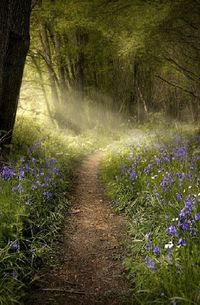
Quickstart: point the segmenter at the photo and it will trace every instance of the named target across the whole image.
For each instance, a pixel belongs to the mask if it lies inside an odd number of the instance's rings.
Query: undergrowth
[[[180,305],[199,304],[200,300],[200,220],[200,137],[190,133],[175,134],[175,130],[168,130],[168,135],[157,137],[158,131],[148,135],[146,129],[146,137],[142,140],[140,133],[128,137],[128,141],[123,141],[118,145],[107,149],[102,167],[102,176],[107,188],[108,195],[115,200],[118,211],[123,211],[129,216],[130,254],[126,257],[124,264],[134,288],[133,304],[165,304]]]
[[[70,187],[70,178],[73,170],[77,163],[84,154],[89,152],[100,145],[96,138],[90,135],[74,136],[43,128],[39,125],[35,124],[33,120],[20,120],[17,123],[15,130],[11,153],[7,160],[1,160],[0,167],[0,201],[1,203],[0,214],[0,305],[22,304],[27,291],[34,282],[37,277],[37,271],[41,266],[49,253],[52,251],[54,244],[60,233],[63,223],[65,213],[69,205],[68,198],[68,194]]]

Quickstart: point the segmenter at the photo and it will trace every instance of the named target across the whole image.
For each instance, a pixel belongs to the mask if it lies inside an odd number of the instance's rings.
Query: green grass
[[[28,290],[37,278],[37,269],[40,268],[47,257],[53,251],[55,242],[61,234],[65,214],[70,204],[68,200],[71,184],[71,175],[73,175],[73,170],[78,166],[79,162],[84,155],[90,153],[100,145],[99,141],[95,136],[87,135],[74,136],[66,134],[38,125],[32,120],[19,119],[16,125],[13,142],[9,159],[1,161],[0,194],[0,199],[1,205],[0,216],[0,305],[23,304],[23,300]]]
[[[198,220],[200,211],[200,200],[199,185],[200,155],[199,138],[195,138],[191,129],[187,133],[185,129],[181,132],[181,136],[175,135],[178,132],[174,129],[168,129],[168,135],[164,136],[164,132],[150,132],[146,129],[144,138],[139,140],[136,132],[125,141],[107,149],[102,167],[102,177],[107,188],[108,196],[115,200],[117,210],[126,213],[129,217],[129,232],[130,236],[129,253],[125,259],[124,264],[130,280],[133,284],[133,304],[177,304],[182,305],[199,304],[200,298],[200,261],[199,257],[200,245],[200,221]],[[176,227],[177,234],[169,233],[168,227]],[[185,217],[179,216],[184,209]],[[171,250],[166,248],[171,247],[170,241],[173,245]],[[186,245],[180,244],[181,239]],[[182,225],[186,223],[186,228]]]

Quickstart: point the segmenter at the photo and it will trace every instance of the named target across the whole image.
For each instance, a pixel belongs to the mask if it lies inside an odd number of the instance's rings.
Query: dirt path
[[[76,173],[75,178],[75,186],[71,211],[69,216],[66,221],[66,226],[64,234],[64,257],[61,266],[51,274],[49,274],[44,289],[45,289],[37,300],[37,304],[79,305],[118,305],[127,304],[127,298],[129,291],[129,287],[123,272],[122,263],[120,259],[123,251],[123,247],[120,242],[125,239],[124,228],[125,222],[123,217],[115,215],[112,207],[108,200],[104,198],[102,188],[98,178],[99,165],[102,158],[102,153],[95,153],[86,158],[82,163]]]

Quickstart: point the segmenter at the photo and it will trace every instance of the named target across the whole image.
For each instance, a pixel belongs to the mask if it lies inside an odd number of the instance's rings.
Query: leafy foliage
[[[34,11],[32,17],[32,42],[27,77],[31,78],[33,68],[39,72],[35,65],[43,72],[43,84],[48,94],[49,106],[51,115],[56,121],[56,113],[73,120],[73,107],[79,107],[82,113],[76,121],[85,120],[87,116],[88,102],[90,107],[102,106],[105,110],[109,110],[142,123],[153,112],[164,112],[168,117],[198,121],[199,111],[199,39],[200,21],[198,11],[200,2],[190,3],[184,0],[178,1],[143,1],[137,0],[125,2],[121,0],[113,1],[96,0],[92,1],[78,1],[74,0],[66,1],[58,0],[56,1],[44,1],[42,6]],[[38,82],[41,87],[41,80],[38,73]]]
[[[135,285],[134,298],[138,304],[170,304],[199,304],[199,231],[200,227],[199,192],[199,176],[200,162],[199,137],[183,137],[178,134],[172,138],[153,145],[131,146],[121,149],[116,154],[108,153],[104,162],[102,175],[107,185],[109,195],[118,202],[118,209],[126,212],[129,216],[129,230],[131,238],[130,249],[131,255],[125,259],[125,266],[131,279]]]

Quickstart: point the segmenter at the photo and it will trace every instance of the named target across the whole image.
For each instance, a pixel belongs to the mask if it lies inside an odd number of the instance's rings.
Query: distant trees
[[[38,77],[51,119],[76,130],[76,122],[72,122],[70,110],[72,102],[78,103],[78,109],[76,119],[80,124],[81,116],[86,116],[84,106],[88,103],[106,108],[117,114],[142,122],[153,112],[160,111],[170,117],[178,119],[185,117],[197,122],[200,114],[200,103],[199,99],[200,81],[199,67],[200,57],[200,47],[199,43],[200,31],[200,1],[176,0],[158,1],[124,0],[107,1],[103,0],[85,1],[43,0],[40,9],[36,9],[33,14],[32,33],[32,41],[30,57],[37,73]],[[70,100],[73,95],[74,101]]]
[[[14,125],[18,102],[19,94],[22,78],[25,61],[29,46],[30,37],[29,36],[29,29],[31,6],[31,0],[0,0],[0,54],[1,52],[0,61],[0,135],[0,145],[10,144]]]
[[[192,115],[194,121],[198,122],[200,118],[200,39],[199,41],[200,33],[200,1],[183,1],[182,5],[178,4],[161,29],[163,33],[167,36],[168,44],[164,49],[163,53],[163,57],[173,73],[172,78],[167,77],[168,83],[178,95],[177,100],[179,100],[181,96],[183,101],[180,101],[179,106],[187,101],[188,110]],[[176,112],[176,107],[173,108]]]

